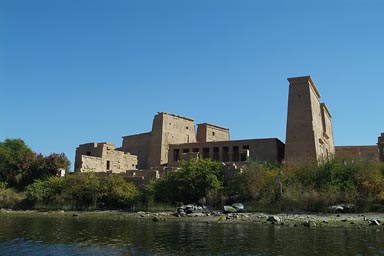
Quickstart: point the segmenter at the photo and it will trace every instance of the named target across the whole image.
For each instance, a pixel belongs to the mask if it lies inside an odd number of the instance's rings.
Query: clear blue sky
[[[384,128],[383,108],[384,76],[384,0],[353,1],[237,0],[152,1],[44,0],[1,0],[0,6],[0,139],[21,138],[35,151],[45,154],[65,152],[73,164],[75,149],[81,143],[109,141],[121,146],[121,136],[150,131],[153,117],[159,110],[193,118],[197,123],[208,122],[230,128],[232,139],[276,137],[285,142],[288,87],[287,77],[311,75],[333,115],[333,126],[336,145],[373,145]]]

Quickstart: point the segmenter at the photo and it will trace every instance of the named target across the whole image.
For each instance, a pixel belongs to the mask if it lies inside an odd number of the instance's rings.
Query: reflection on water
[[[380,228],[328,228],[320,227],[314,228],[262,225],[255,223],[216,223],[196,222],[179,220],[163,222],[153,222],[147,219],[121,218],[64,217],[34,216],[10,216],[0,218],[0,255],[135,255],[384,255],[384,230]]]

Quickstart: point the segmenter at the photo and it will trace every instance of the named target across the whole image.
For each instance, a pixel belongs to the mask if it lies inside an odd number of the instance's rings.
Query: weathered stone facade
[[[285,162],[288,164],[300,164],[313,161],[326,161],[332,158],[335,154],[335,150],[332,127],[331,116],[330,112],[324,103],[320,103],[320,94],[318,90],[310,76],[303,77],[287,78],[290,83],[289,90],[288,111],[286,137],[285,154]]]
[[[384,132],[378,139],[377,146],[365,146],[335,147],[332,126],[332,116],[326,105],[320,102],[320,94],[310,75],[301,77],[288,78],[289,84],[288,111],[286,133],[286,144],[275,138],[231,141],[228,128],[206,123],[198,124],[196,132],[194,119],[163,112],[157,113],[154,117],[151,131],[146,133],[124,136],[121,148],[115,149],[112,143],[90,143],[80,145],[76,151],[75,169],[82,171],[124,173],[126,178],[139,181],[149,178],[155,178],[163,175],[167,167],[174,166],[181,160],[186,160],[199,157],[208,158],[227,163],[240,163],[250,160],[261,161],[284,162],[288,164],[299,164],[316,161],[321,162],[327,161],[338,155],[342,157],[358,157],[370,159],[380,159],[384,162]],[[136,170],[137,168],[146,172]]]
[[[371,145],[373,146],[336,146],[335,149],[336,154],[337,158],[347,161],[352,160],[359,160],[378,161],[379,159],[379,151],[377,146],[375,145]]]
[[[212,124],[204,123],[197,125],[197,133],[195,130],[195,124],[193,119],[172,114],[160,112],[154,118],[151,132],[143,134],[128,136],[123,137],[123,144],[120,150],[137,155],[139,160],[138,167],[144,169],[155,168],[168,165],[172,166],[183,158],[197,157],[199,152],[201,157],[210,157],[215,160],[227,162],[236,162],[245,161],[244,152],[248,149],[248,156],[255,160],[270,161],[281,161],[284,154],[284,144],[277,139],[268,139],[237,141],[230,141],[229,129]],[[185,155],[187,148],[189,152],[188,156]]]
[[[89,143],[80,145],[76,150],[75,166],[75,170],[83,172],[105,172],[120,173],[125,172],[128,170],[137,170],[137,156],[133,155],[129,153],[116,150],[114,144],[105,142],[103,143]]]
[[[203,124],[198,124],[197,133],[197,141],[202,143],[206,142],[223,141],[228,141],[230,140],[229,129],[215,125],[206,123],[201,123]]]
[[[154,118],[151,132],[136,135],[124,136],[122,146],[120,150],[131,153],[138,156],[138,169],[147,169],[167,165],[168,161],[168,149],[170,144],[187,143],[196,142],[196,137],[194,120],[189,118],[163,112],[159,112]]]
[[[194,121],[193,119],[188,118],[168,113],[160,112],[154,118],[152,129],[152,133],[151,144],[149,149],[148,166],[146,167],[152,167],[163,166],[168,164],[168,151],[169,145],[173,144],[186,143],[192,143],[196,142],[196,135]]]
[[[237,140],[227,141],[218,141],[177,144],[170,145],[168,159],[171,166],[180,161],[181,160],[186,160],[199,157],[204,158],[209,158],[221,162],[234,162],[257,161],[281,162],[284,156],[284,143],[274,137],[270,139]]]
[[[247,160],[281,162],[284,155],[284,143],[275,138],[269,139],[241,140],[231,141],[228,128],[206,123],[198,124],[196,133],[195,124],[193,119],[171,114],[160,112],[154,118],[151,132],[123,137],[122,147],[115,150],[113,144],[105,143],[90,143],[81,145],[77,148],[76,155],[75,169],[83,171],[90,170],[97,172],[109,171],[116,172],[125,172],[129,170],[135,170],[137,165],[138,169],[142,169],[147,170],[152,169],[160,170],[164,167],[177,165],[177,162],[183,158],[199,157],[210,158],[224,162],[243,162]],[[133,159],[125,160],[120,158],[129,156]],[[138,161],[132,164],[134,160]]]
[[[134,135],[128,136],[124,136],[123,138],[122,147],[118,149],[124,152],[129,152],[134,155],[138,156],[138,169],[146,169],[148,164],[147,162],[149,157],[149,150],[151,142],[151,132],[147,133],[145,133]]]

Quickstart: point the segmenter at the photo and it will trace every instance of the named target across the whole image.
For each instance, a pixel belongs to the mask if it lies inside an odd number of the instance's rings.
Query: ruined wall
[[[196,142],[196,136],[195,129],[194,120],[189,118],[179,116],[162,112],[159,112],[154,118],[153,122],[151,139],[148,158],[148,167],[155,167],[168,164],[168,148],[170,144],[187,143],[191,143]]]
[[[309,161],[326,161],[333,157],[334,147],[331,119],[331,115],[325,105],[320,103],[320,94],[310,76],[304,76],[306,77],[287,78],[290,83],[289,89],[288,108],[285,154],[285,162],[288,164],[298,164],[305,163]]]
[[[102,144],[105,144],[103,143],[85,143],[87,144],[83,144],[79,145],[76,149],[75,158],[75,170],[81,169],[83,161],[82,157],[83,155],[88,156],[98,157],[101,158],[102,156]]]
[[[335,155],[338,159],[345,160],[353,160],[358,159],[362,160],[375,161],[379,160],[379,150],[377,146],[375,145],[371,145],[373,146],[336,146],[335,149]]]
[[[87,143],[79,146],[76,151],[75,170],[82,171],[80,172],[87,171],[104,172],[108,171],[113,173],[117,173],[124,172],[128,170],[133,170],[137,169],[137,156],[117,150],[115,150],[114,144],[110,143]]]
[[[148,163],[147,163],[149,147],[150,147],[151,137],[151,132],[147,133],[146,133],[128,136],[124,136],[123,138],[122,147],[118,149],[120,150],[135,155],[138,157],[138,163],[137,168],[140,169],[144,169],[148,168]]]
[[[105,170],[103,167],[102,160],[103,162],[102,158],[84,155],[81,155],[81,164],[78,168],[77,170],[81,172],[105,172]]]
[[[126,153],[122,151],[115,150],[114,145],[112,144],[106,144],[104,146],[102,158],[103,160],[103,167],[108,171],[112,171],[112,173],[115,173],[124,172],[128,170],[133,170],[137,169],[137,165],[138,161],[136,155],[131,155],[130,153]]]
[[[229,131],[229,129],[227,128],[222,127],[206,123],[201,123],[203,124],[198,124],[197,131],[197,141],[200,142],[222,141],[226,141],[230,140]]]

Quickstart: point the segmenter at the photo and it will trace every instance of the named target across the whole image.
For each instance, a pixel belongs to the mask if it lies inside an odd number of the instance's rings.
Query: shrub
[[[271,202],[272,201],[279,197],[280,189],[280,181],[281,183],[283,178],[278,166],[272,166],[268,164],[262,163],[253,162],[245,166],[242,172],[235,175],[232,182],[230,184],[229,193],[238,195],[246,200],[258,200]]]
[[[111,209],[121,208],[125,208],[131,205],[136,198],[138,193],[134,185],[125,181],[121,176],[115,175],[109,175],[101,179],[93,173],[76,173],[78,174],[68,175],[64,178],[55,177],[51,177],[45,180],[39,180],[30,185],[26,189],[27,199],[38,209],[66,209],[83,210],[96,209],[99,207]]]
[[[211,204],[215,204],[219,197],[223,187],[224,177],[223,167],[220,163],[207,159],[194,159],[188,162],[182,162],[178,170],[170,172],[166,177],[152,183],[147,186],[145,191],[147,199],[153,197],[156,201],[174,203],[192,203],[197,202],[200,198],[205,197],[207,198],[207,202]]]
[[[100,186],[98,196],[98,204],[102,206],[102,207],[106,207],[110,209],[117,208],[125,208],[131,205],[136,199],[138,195],[138,192],[135,186],[131,183],[126,182],[121,176],[112,174],[107,176],[100,181]]]
[[[17,193],[14,189],[8,188],[0,188],[0,208],[16,209],[25,199],[25,197],[24,193]]]

